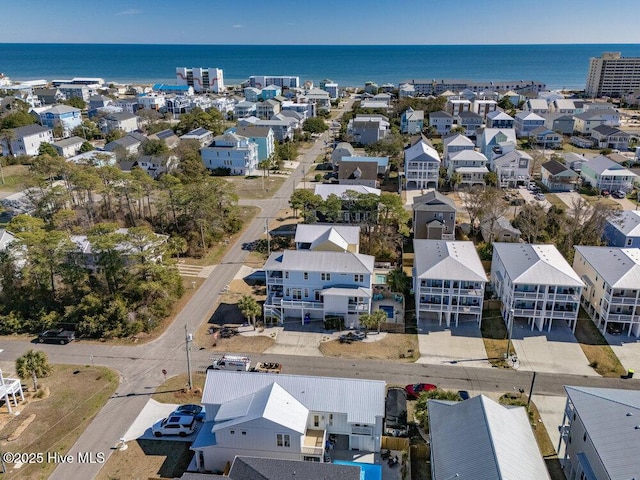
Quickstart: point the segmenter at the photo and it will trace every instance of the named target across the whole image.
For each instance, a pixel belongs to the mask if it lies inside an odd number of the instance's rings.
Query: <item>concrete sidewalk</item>
[[[415,363],[428,364],[444,364],[459,365],[467,367],[482,367],[491,368],[491,364],[489,363],[480,330],[476,324],[461,324],[457,327],[446,328],[445,326],[439,326],[436,322],[418,321],[418,337],[420,357]]]

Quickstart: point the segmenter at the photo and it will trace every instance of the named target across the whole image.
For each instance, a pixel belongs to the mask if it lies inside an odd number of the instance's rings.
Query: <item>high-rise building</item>
[[[620,52],[605,52],[598,58],[594,57],[590,59],[589,70],[587,78],[585,92],[588,97],[601,97],[605,96],[614,97],[619,97],[625,95],[634,90],[640,88],[640,57],[622,57]]]
[[[216,68],[196,68],[176,67],[176,73],[177,85],[187,85],[193,87],[195,92],[208,92],[221,93],[225,90],[223,78],[223,70]]]

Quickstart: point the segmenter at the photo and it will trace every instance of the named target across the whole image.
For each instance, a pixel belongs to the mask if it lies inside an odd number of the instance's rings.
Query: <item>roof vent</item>
[[[636,425],[634,428],[637,430],[640,430],[640,425]]]
[[[628,417],[633,416],[633,413],[631,412],[627,412],[626,415]]]

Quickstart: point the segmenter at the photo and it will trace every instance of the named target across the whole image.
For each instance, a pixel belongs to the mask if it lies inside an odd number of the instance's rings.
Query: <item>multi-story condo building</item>
[[[286,250],[272,253],[265,264],[267,297],[264,306],[264,315],[283,322],[286,317],[293,317],[305,321],[335,318],[343,320],[346,327],[353,328],[359,327],[359,315],[371,312],[372,280],[374,265],[374,257],[350,252],[299,250]]]
[[[226,133],[226,134],[215,137],[211,145],[200,150],[204,166],[208,169],[229,168],[231,175],[250,175],[257,169],[258,163],[258,144],[251,142],[248,138],[232,133]]]
[[[415,144],[404,151],[404,167],[406,183],[406,189],[418,189],[437,188],[439,175],[440,159],[438,152],[423,138]]]
[[[211,92],[220,93],[224,91],[223,70],[218,68],[197,68],[176,67],[176,83],[180,86],[191,86],[195,92]]]
[[[567,399],[560,431],[560,438],[558,446],[558,453],[566,478],[570,480],[617,480],[638,478],[640,470],[640,458],[637,454],[638,448],[638,416],[640,416],[640,391],[604,388],[565,386]]]
[[[586,95],[593,97],[601,97],[605,96],[618,97],[625,95],[629,92],[640,88],[640,57],[622,57],[620,52],[605,52],[599,57],[590,58],[585,90]]]
[[[279,87],[288,88],[300,88],[300,81],[298,76],[250,76],[248,82],[249,87],[263,88],[270,85],[274,85]]]
[[[66,105],[55,105],[39,113],[40,123],[44,126],[52,129],[59,127],[62,131],[63,137],[69,137],[73,129],[74,129],[82,124],[81,111],[80,109]]]
[[[414,240],[414,258],[413,277],[417,320],[437,320],[441,326],[443,320],[448,328],[453,321],[457,327],[460,321],[475,321],[480,327],[484,294],[487,277],[477,252],[472,242],[468,241]]]
[[[570,266],[554,245],[540,245],[496,242],[492,244],[494,249],[491,270],[491,280],[495,293],[502,301],[502,315],[508,326],[517,318],[526,319],[532,330],[536,327],[540,332],[545,328],[550,331],[554,320],[563,320],[575,331],[583,283],[579,276]]]
[[[616,333],[622,332],[640,338],[640,250],[636,248],[602,247],[590,246],[576,246],[573,267],[576,272],[584,280],[586,287],[583,292],[582,300],[585,309],[595,323],[603,332],[607,332],[610,322]]]
[[[440,95],[446,91],[459,92],[466,89],[477,93],[487,91],[507,91],[511,90],[518,93],[539,93],[548,89],[545,83],[531,80],[507,81],[478,81],[434,79],[413,79],[400,82],[399,86],[402,85],[413,85],[416,95]]]

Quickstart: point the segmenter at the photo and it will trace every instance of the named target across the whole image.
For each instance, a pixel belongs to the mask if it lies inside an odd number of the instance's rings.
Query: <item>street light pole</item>
[[[514,319],[514,310],[510,308],[509,312],[508,331],[508,344],[507,346],[506,357],[509,358],[510,351],[511,347],[512,335],[512,331]]]

